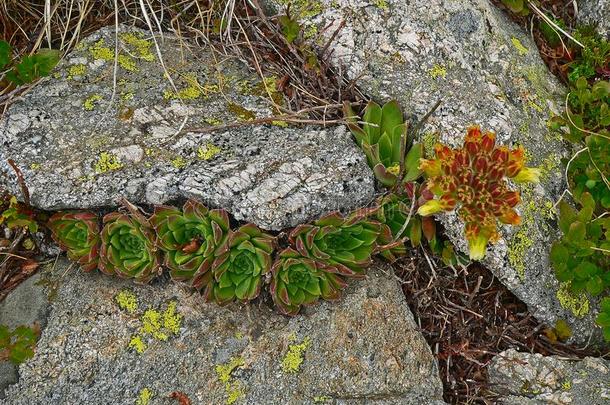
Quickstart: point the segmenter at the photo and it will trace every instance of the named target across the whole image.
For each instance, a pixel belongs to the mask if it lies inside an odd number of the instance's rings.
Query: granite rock
[[[253,305],[243,306],[235,304],[223,307],[204,303],[200,295],[181,285],[161,280],[151,285],[140,285],[95,273],[81,273],[75,269],[67,270],[69,263],[62,257],[53,272],[47,271],[43,275],[56,290],[46,327],[39,341],[34,358],[21,365],[19,383],[9,388],[4,404],[23,405],[71,403],[104,404],[133,404],[145,388],[153,394],[151,404],[174,404],[168,397],[174,391],[184,392],[194,404],[223,404],[235,398],[235,404],[403,404],[442,403],[442,387],[435,359],[414,321],[399,285],[386,265],[373,265],[366,280],[352,282],[341,301],[318,303],[293,319],[280,315],[271,308],[269,297],[263,297]],[[158,311],[162,328],[155,331],[166,336],[143,332],[151,309]],[[181,320],[168,330],[165,321],[172,304]],[[129,346],[134,336],[140,336],[146,347],[141,354]],[[135,300],[123,299],[123,310],[115,298],[121,293],[129,292]]]
[[[18,195],[19,189],[14,173],[6,161],[12,158],[23,171],[33,205],[42,209],[89,208],[114,207],[122,196],[137,204],[159,204],[197,196],[210,206],[227,208],[238,220],[252,221],[263,228],[277,230],[306,222],[334,210],[348,211],[368,203],[374,194],[373,177],[362,154],[344,128],[286,128],[282,122],[266,126],[245,125],[211,133],[198,131],[213,125],[232,124],[272,115],[272,109],[264,88],[276,95],[274,78],[259,80],[238,60],[218,56],[200,48],[188,48],[170,35],[153,38],[144,31],[120,26],[118,38],[120,48],[116,78],[114,74],[114,27],[106,27],[87,37],[60,64],[54,73],[12,105],[0,122],[0,184]],[[158,41],[166,70],[173,79],[169,80],[157,58],[153,41]]]
[[[607,37],[610,41],[610,2],[603,0],[582,0],[578,2],[578,9],[577,20],[579,24],[595,25],[600,34]]]

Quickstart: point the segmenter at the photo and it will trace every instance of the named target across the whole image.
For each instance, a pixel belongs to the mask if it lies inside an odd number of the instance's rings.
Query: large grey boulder
[[[608,404],[610,400],[610,388],[608,384],[610,376],[610,362],[604,359],[588,357],[581,360],[571,360],[555,356],[544,356],[540,354],[521,353],[511,349],[497,355],[492,361],[489,367],[489,378],[490,390],[499,395],[498,403],[510,405],[521,405],[550,404],[595,405]]]
[[[23,171],[33,206],[45,209],[113,207],[122,196],[136,203],[157,204],[197,196],[207,204],[228,209],[237,219],[252,221],[264,228],[278,230],[314,219],[333,210],[347,211],[366,204],[372,199],[374,191],[372,175],[362,154],[344,128],[288,129],[282,122],[267,126],[244,126],[211,133],[197,133],[189,130],[271,116],[272,107],[265,96],[267,90],[277,99],[274,80],[270,78],[262,82],[238,61],[197,48],[191,49],[170,35],[156,36],[164,61],[165,69],[157,59],[153,38],[144,31],[122,27],[118,35],[119,47],[118,70],[114,76],[114,28],[109,26],[89,36],[61,63],[56,72],[11,106],[0,122],[0,185],[18,194],[20,186],[6,160],[12,158]],[[173,87],[165,72],[173,78]]]
[[[548,131],[547,120],[555,112],[561,111],[566,90],[547,69],[529,35],[489,0],[380,0],[310,0],[307,7],[302,7],[303,2],[294,0],[265,0],[268,7],[278,11],[285,5],[291,5],[291,12],[299,18],[307,34],[323,45],[344,24],[329,47],[336,69],[355,81],[358,86],[379,102],[394,98],[398,99],[405,110],[423,116],[439,97],[443,99],[442,105],[425,126],[421,139],[429,153],[437,139],[452,145],[461,145],[467,126],[475,124],[496,132],[498,143],[510,146],[524,145],[529,159],[528,165],[542,168],[541,185],[521,187],[522,204],[519,209],[523,224],[518,227],[503,227],[501,241],[489,248],[483,263],[524,302],[539,320],[552,324],[559,319],[565,319],[573,326],[575,341],[585,342],[595,328],[592,314],[596,306],[584,297],[570,297],[556,280],[548,259],[548,249],[560,234],[555,223],[554,206],[565,188],[561,158],[568,156],[560,138]],[[449,237],[463,251],[467,251],[462,224],[455,214],[440,216]],[[596,340],[601,336],[596,329]]]
[[[579,24],[586,24],[595,25],[598,31],[601,35],[606,36],[610,41],[610,3],[606,0],[582,0],[577,2],[578,6],[577,20]]]
[[[367,279],[351,283],[342,300],[334,303],[323,302],[309,308],[297,317],[288,318],[273,311],[267,298],[247,307],[234,304],[224,307],[204,303],[200,295],[179,284],[161,281],[151,285],[136,285],[131,282],[98,274],[67,270],[69,263],[61,258],[54,271],[46,275],[57,288],[47,324],[38,343],[34,358],[20,366],[20,383],[9,388],[4,404],[134,404],[143,391],[153,393],[151,404],[176,404],[167,397],[174,391],[184,392],[194,404],[397,404],[442,404],[442,388],[436,362],[425,340],[418,330],[400,287],[387,265],[376,265],[370,269]],[[129,345],[140,335],[141,353]],[[155,327],[155,315],[148,310],[157,310],[159,327]]]

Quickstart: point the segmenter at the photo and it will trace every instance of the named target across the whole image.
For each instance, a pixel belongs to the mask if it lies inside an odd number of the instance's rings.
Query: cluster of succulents
[[[525,152],[523,148],[510,149],[504,146],[495,146],[495,133],[489,132],[482,133],[477,125],[468,128],[463,147],[454,149],[438,143],[435,147],[436,158],[432,159],[422,159],[420,166],[427,178],[426,187],[436,196],[418,208],[418,212],[422,217],[443,211],[452,211],[460,205],[458,213],[465,225],[465,236],[469,244],[469,252],[471,259],[478,260],[484,257],[488,242],[495,242],[499,238],[497,220],[505,224],[520,225],[520,217],[514,208],[520,201],[519,192],[509,188],[505,179],[509,178],[516,183],[537,182],[540,174],[539,169],[525,167]]]
[[[310,305],[321,299],[332,300],[338,298],[346,285],[346,277],[361,277],[377,250],[382,224],[370,218],[375,210],[360,210],[346,217],[334,212],[310,225],[301,225],[292,231],[289,238],[290,246],[273,257],[277,244],[276,238],[262,231],[253,224],[247,224],[232,230],[227,212],[221,209],[210,210],[199,201],[188,200],[181,209],[169,206],[157,206],[149,219],[134,206],[126,202],[124,212],[114,212],[104,215],[101,226],[98,216],[91,212],[59,212],[52,216],[47,224],[54,239],[64,251],[87,272],[97,268],[104,273],[147,283],[161,274],[166,267],[172,280],[185,282],[202,292],[205,299],[222,305],[235,301],[248,302],[258,297],[263,286],[269,284],[272,298],[281,312],[290,315],[297,314],[303,305]]]

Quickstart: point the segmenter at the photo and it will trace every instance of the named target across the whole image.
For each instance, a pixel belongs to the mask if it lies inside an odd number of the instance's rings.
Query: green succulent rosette
[[[101,234],[101,244],[99,268],[102,272],[111,275],[115,274],[123,278],[132,278],[145,284],[161,273],[160,259],[155,243],[155,233],[143,217],[117,212],[106,214],[103,219],[103,228]]]
[[[225,210],[219,209],[210,210],[198,201],[190,199],[183,205],[182,210],[169,206],[159,206],[155,208],[154,214],[149,221],[154,228],[157,235],[157,241],[159,248],[165,252],[165,266],[169,268],[172,279],[179,281],[192,280],[199,278],[209,271],[216,255],[220,253],[218,249],[224,245],[230,230],[228,215]]]
[[[274,237],[263,232],[253,224],[246,224],[230,234],[224,246],[220,248],[221,253],[214,261],[212,265],[212,271],[196,278],[193,285],[198,288],[205,287],[204,295],[207,301],[214,301],[221,305],[237,300],[244,302],[252,300],[259,295],[263,276],[269,272],[272,263],[271,254],[274,248]]]
[[[275,304],[280,311],[287,315],[297,315],[303,305],[307,306],[316,303],[319,299],[334,300],[340,298],[341,292],[347,285],[340,275],[332,271],[325,265],[308,257],[304,257],[298,252],[291,248],[287,248],[279,254],[271,270],[272,275],[270,291]]]
[[[66,251],[69,259],[78,263],[84,271],[92,271],[98,267],[100,248],[100,230],[99,219],[97,215],[91,212],[57,212],[48,220],[47,225],[51,232],[51,236],[63,251]]]
[[[302,256],[309,257],[324,264],[329,270],[345,276],[363,276],[364,269],[370,264],[372,255],[377,247],[377,239],[381,229],[381,224],[368,218],[374,210],[361,209],[344,218],[338,213],[332,213],[316,221],[312,224],[306,224],[296,227],[291,233],[289,237],[290,242]]]

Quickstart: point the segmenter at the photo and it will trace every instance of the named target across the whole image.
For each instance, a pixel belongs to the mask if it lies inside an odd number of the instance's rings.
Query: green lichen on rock
[[[97,161],[94,167],[95,173],[102,174],[110,171],[122,169],[123,165],[118,157],[108,152],[101,152]]]
[[[171,164],[174,168],[179,169],[180,169],[186,166],[187,162],[186,161],[183,157],[179,156],[178,156],[171,160]]]
[[[128,346],[141,354],[146,350],[148,346],[145,339],[150,338],[164,342],[168,340],[171,335],[179,335],[183,316],[177,312],[177,301],[172,301],[168,303],[167,307],[162,313],[151,308],[146,310],[140,319],[142,325],[137,334],[133,335]]]
[[[590,310],[590,303],[585,293],[582,293],[576,296],[571,291],[569,282],[560,283],[560,287],[557,292],[556,296],[562,308],[566,309],[571,311],[576,318],[581,318],[588,314]]]
[[[131,57],[127,55],[123,54],[119,54],[118,57],[118,65],[124,69],[131,72],[138,72],[138,69],[135,60]]]
[[[94,110],[95,106],[96,105],[98,101],[102,100],[102,96],[98,94],[94,94],[85,99],[83,103],[83,107],[86,111],[90,111]]]
[[[76,65],[71,65],[68,69],[68,74],[67,78],[68,80],[72,80],[77,76],[83,76],[86,72],[86,66],[83,64],[74,64]]]
[[[200,97],[204,94],[203,88],[199,82],[196,74],[192,72],[186,72],[181,77],[187,85],[185,88],[180,89],[176,92],[172,90],[168,90],[164,91],[163,97],[166,99],[171,99],[192,100],[196,99]],[[209,92],[213,91],[213,89],[208,89]]]
[[[511,41],[513,45],[516,49],[519,54],[523,56],[525,55],[529,52],[527,48],[522,44],[520,40],[515,37],[513,37],[512,36]]]
[[[315,396],[313,399],[314,403],[325,403],[331,401],[332,401],[332,397],[324,395],[320,396]]]
[[[138,398],[135,403],[137,405],[147,405],[151,402],[150,401],[154,395],[152,391],[149,388],[145,387],[140,392]]]
[[[177,301],[171,301],[168,305],[166,309],[163,313],[163,327],[167,330],[175,335],[179,334],[180,329],[183,316],[176,312],[177,305]]]
[[[309,337],[305,337],[301,343],[297,344],[290,344],[288,347],[288,351],[282,361],[281,366],[282,370],[287,373],[296,373],[299,371],[300,367],[304,360],[303,355],[311,343],[311,339]],[[288,340],[293,340],[296,338],[292,335]]]
[[[299,19],[304,19],[316,16],[324,11],[324,6],[320,0],[277,0],[282,6],[290,7],[291,13]],[[384,1],[382,0],[373,0],[376,1]]]
[[[197,151],[197,155],[199,159],[207,161],[212,159],[213,158],[221,152],[221,149],[212,143],[208,143],[204,146],[200,146]]]
[[[137,56],[142,59],[151,62],[155,60],[155,55],[151,52],[152,42],[148,40],[143,39],[141,34],[138,32],[127,32],[118,35],[122,42],[130,46],[134,49]]]
[[[243,121],[250,121],[255,119],[256,117],[255,113],[239,105],[232,102],[230,103],[229,103],[227,107],[228,111],[232,113],[239,119]]]
[[[98,41],[89,48],[89,52],[93,59],[97,60],[101,60],[108,61],[114,60],[115,54],[114,50],[110,48],[105,46],[105,39],[101,39]]]
[[[135,294],[128,290],[122,290],[116,295],[115,299],[120,309],[124,310],[131,314],[135,313],[138,308],[137,298]]]
[[[378,8],[384,10],[388,10],[389,8],[387,1],[388,0],[371,0],[372,4]]]
[[[235,369],[244,365],[246,361],[241,357],[233,357],[225,364],[216,365],[215,371],[220,382],[225,383],[225,390],[227,397],[226,404],[231,405],[241,398],[246,396],[239,382],[232,379],[232,374]]]
[[[435,64],[432,68],[428,70],[428,72],[431,78],[434,79],[440,78],[445,79],[447,74],[447,69],[443,66],[439,64]]]
[[[147,349],[147,345],[146,344],[143,340],[141,336],[137,335],[135,335],[131,337],[128,347],[134,349],[137,353],[141,354]]]

